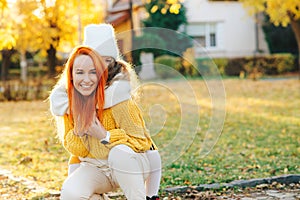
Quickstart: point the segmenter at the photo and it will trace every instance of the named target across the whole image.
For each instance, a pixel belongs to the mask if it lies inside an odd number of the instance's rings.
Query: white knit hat
[[[119,57],[119,50],[117,46],[114,30],[114,28],[109,24],[90,24],[85,27],[84,32],[84,40],[83,45],[87,46],[95,50],[102,56],[110,56],[114,58],[114,59],[118,59]]]

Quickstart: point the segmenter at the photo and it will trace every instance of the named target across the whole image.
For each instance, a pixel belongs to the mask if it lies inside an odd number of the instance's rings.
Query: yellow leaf
[[[156,5],[155,5],[151,8],[150,12],[153,13],[154,13],[158,10],[158,6]]]
[[[167,13],[167,9],[166,8],[162,8],[161,11],[162,14],[166,14]]]

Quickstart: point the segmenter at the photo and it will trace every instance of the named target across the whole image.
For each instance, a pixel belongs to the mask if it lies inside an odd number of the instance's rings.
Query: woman
[[[153,156],[157,159],[157,154],[147,151],[147,150],[156,148],[151,139],[146,129],[138,108],[134,102],[128,98],[128,87],[128,71],[126,70],[125,63],[112,61],[107,74],[104,64],[98,54],[88,47],[78,47],[73,52],[67,63],[65,73],[67,83],[68,99],[62,98],[63,95],[52,95],[51,102],[60,102],[69,103],[68,114],[64,114],[64,122],[65,130],[62,139],[65,148],[73,155],[70,160],[70,166],[76,166],[76,170],[65,182],[62,189],[62,198],[70,199],[83,198],[89,198],[94,193],[100,194],[115,189],[119,184],[128,199],[145,199],[145,189],[143,185],[144,180],[148,178],[149,168],[152,163],[149,163],[149,157]],[[114,95],[114,98],[110,99],[104,97],[104,89],[106,87],[106,96],[112,96],[110,91],[114,91],[116,94],[121,93],[121,95]],[[150,183],[150,188],[147,193],[158,193],[153,191]],[[82,184],[87,182],[91,182],[84,189]],[[146,199],[160,199],[154,196],[152,198],[148,197]],[[85,170],[90,167],[94,170]],[[137,190],[137,185],[142,186]],[[135,161],[131,163],[133,156]],[[108,84],[105,83],[108,77]],[[110,107],[104,104],[105,101]],[[117,88],[115,83],[119,83]],[[53,105],[51,111],[54,112]],[[108,107],[104,110],[100,108]],[[100,176],[95,176],[95,174],[100,174]],[[59,100],[53,97],[59,97]],[[143,152],[138,154],[134,152]],[[81,163],[79,167],[77,163]]]

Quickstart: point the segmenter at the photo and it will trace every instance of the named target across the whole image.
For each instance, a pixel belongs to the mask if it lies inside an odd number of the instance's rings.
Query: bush
[[[275,59],[274,65],[277,66],[277,73],[280,74],[292,71],[294,69],[295,65],[295,56],[294,56],[291,54],[276,54],[274,55]]]
[[[243,72],[245,70],[244,66],[245,66],[247,62],[246,58],[233,58],[228,60],[228,64],[225,68],[224,70],[225,74],[225,75],[232,76],[239,76],[241,72]]]
[[[221,75],[235,76],[239,76],[245,73],[249,77],[255,76],[270,75],[277,75],[289,72],[295,71],[296,67],[295,68],[296,58],[291,54],[274,54],[265,56],[234,58],[216,58],[212,59],[206,58],[198,58],[197,60],[201,74],[207,74],[209,75],[213,73],[213,68],[214,64],[216,64],[219,70]]]
[[[226,59],[214,59],[206,57],[202,58],[198,58],[196,59],[199,71],[201,76],[210,76],[219,75],[220,73],[220,72],[224,71],[224,63],[226,63]],[[223,75],[222,72],[221,74]]]
[[[36,78],[42,76],[44,76],[48,74],[48,67],[46,66],[40,66],[42,67],[36,66],[30,66],[28,67],[27,68],[27,74],[28,78]],[[11,80],[15,80],[20,78],[20,68],[15,68],[17,69],[9,69],[9,79]],[[61,71],[57,71],[60,73],[61,73]]]
[[[52,88],[54,84],[54,80],[50,79],[46,79],[40,78],[38,79],[34,79],[26,81],[28,82],[24,82],[17,80],[11,80],[3,82],[0,82],[0,101],[13,101],[30,100],[45,99],[49,96],[49,92]]]
[[[177,57],[166,55],[162,55],[164,56],[160,56],[155,59],[155,70],[157,75],[161,78],[171,78],[179,76],[179,72],[181,67],[181,62],[179,57]]]
[[[188,48],[183,54],[183,56],[181,60],[181,64],[180,73],[185,75],[186,76],[197,76],[199,75],[198,64],[195,59],[194,54],[195,56],[193,48]]]
[[[253,73],[253,71],[257,71],[260,73],[267,75],[277,75],[285,73],[290,71],[293,70],[294,66],[295,59],[293,55],[289,54],[275,54],[267,56],[251,57],[246,59],[247,62],[244,66],[245,70],[247,73],[249,75]]]
[[[228,59],[226,58],[213,58],[213,61],[217,67],[220,73],[220,75],[226,75],[225,72],[225,68],[228,64]]]

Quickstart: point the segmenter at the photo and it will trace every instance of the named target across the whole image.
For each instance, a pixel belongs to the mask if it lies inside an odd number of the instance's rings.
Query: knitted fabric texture
[[[109,56],[113,57],[116,61],[119,57],[119,51],[116,40],[115,36],[114,29],[110,24],[90,24],[85,27],[84,32],[84,40],[83,44],[95,50],[102,56]]]
[[[74,156],[70,158],[69,164],[73,164],[81,161],[77,157],[86,157],[100,159],[107,159],[108,157],[109,150],[113,147],[119,144],[124,144],[130,147],[136,152],[144,152],[148,150],[153,146],[157,149],[149,135],[149,134],[145,126],[144,120],[141,116],[141,112],[135,102],[131,100],[127,100],[118,104],[113,107],[104,110],[102,123],[105,129],[109,131],[111,135],[110,140],[110,144],[106,145],[102,144],[99,139],[89,136],[79,137],[73,133],[73,126],[68,119],[67,115],[64,116],[65,124],[65,132],[63,144],[67,151],[68,151]]]

